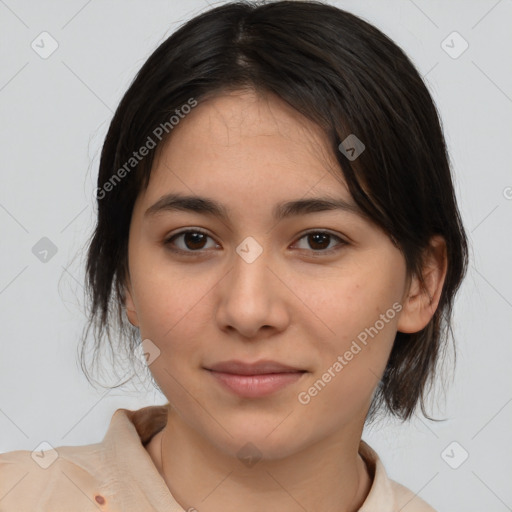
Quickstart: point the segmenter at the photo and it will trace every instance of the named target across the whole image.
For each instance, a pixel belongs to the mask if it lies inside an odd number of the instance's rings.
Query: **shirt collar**
[[[157,512],[184,512],[183,508],[176,502],[146,449],[145,445],[151,438],[155,434],[166,425],[168,404],[161,406],[149,406],[137,410],[117,409],[112,417],[109,428],[103,440],[108,467],[114,468],[111,485],[111,489],[120,500],[121,510],[132,510],[135,503],[138,510],[153,510]]]
[[[103,441],[108,465],[117,469],[113,484],[127,489],[122,491],[127,497],[127,506],[133,498],[137,503],[144,499],[156,512],[184,512],[183,508],[175,500],[155,465],[145,447],[152,437],[166,426],[169,403],[163,405],[149,406],[136,410],[116,409]],[[372,482],[371,489],[359,512],[393,512],[395,508],[395,501],[391,482],[378,455],[364,440],[360,441],[359,453],[366,463]]]

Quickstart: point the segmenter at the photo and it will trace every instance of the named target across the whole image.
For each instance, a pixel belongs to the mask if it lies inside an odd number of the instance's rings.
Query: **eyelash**
[[[171,243],[177,238],[188,233],[199,233],[205,235],[213,240],[213,237],[201,229],[188,229],[176,233],[164,240],[164,245],[168,247],[170,251],[177,253],[184,254],[191,257],[200,256],[206,249],[192,250],[175,249],[171,247]],[[313,230],[302,234],[297,241],[301,240],[309,235],[318,234],[327,235],[334,239],[338,240],[339,243],[337,247],[325,250],[309,250],[313,255],[313,257],[321,257],[325,255],[330,255],[340,250],[344,246],[349,244],[344,239],[328,231],[317,230]],[[307,251],[309,249],[300,249]]]

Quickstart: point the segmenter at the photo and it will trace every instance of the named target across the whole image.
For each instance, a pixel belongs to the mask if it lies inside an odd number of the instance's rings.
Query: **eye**
[[[298,241],[305,239],[306,243],[309,247],[301,247],[300,249],[313,251],[315,253],[330,254],[338,250],[348,243],[338,236],[326,231],[310,231],[302,236]],[[328,248],[333,239],[338,240],[339,243],[335,247]]]
[[[206,233],[198,229],[190,229],[179,232],[173,235],[164,241],[165,246],[169,246],[170,250],[177,252],[198,252],[208,248],[205,245],[208,238],[213,239]],[[181,239],[181,244],[175,244],[175,241]],[[178,245],[177,249],[173,248],[173,245]]]
[[[174,234],[164,241],[164,245],[169,246],[170,251],[185,253],[199,253],[207,249],[207,239],[214,240],[205,232],[198,229],[187,229]],[[314,254],[314,256],[320,256],[326,254],[330,254],[339,250],[342,246],[347,245],[347,242],[338,236],[326,231],[311,231],[304,234],[299,238],[299,242],[304,239],[309,247],[299,247],[299,249],[322,254]],[[337,240],[339,244],[329,248],[333,240]],[[214,242],[214,247],[219,245]],[[181,243],[175,243],[178,239]]]

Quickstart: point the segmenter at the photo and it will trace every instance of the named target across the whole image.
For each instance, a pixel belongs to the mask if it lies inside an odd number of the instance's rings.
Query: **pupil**
[[[201,233],[186,233],[185,236],[185,243],[188,249],[198,249],[202,248],[201,242],[204,242],[205,235]],[[199,243],[199,246],[197,246],[197,243]],[[191,243],[189,243],[190,241],[191,239]]]
[[[314,245],[319,242],[319,238],[320,240],[320,244],[323,246],[319,248],[324,248],[328,246],[329,245],[328,241],[328,237],[331,235],[319,233],[317,234],[308,235],[314,240],[312,247],[313,248],[315,248]],[[322,245],[321,239],[325,240],[323,245]],[[326,244],[324,243],[327,242]]]

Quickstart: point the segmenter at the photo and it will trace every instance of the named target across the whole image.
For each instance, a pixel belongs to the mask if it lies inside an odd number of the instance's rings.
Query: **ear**
[[[446,275],[447,267],[447,261],[446,244],[444,239],[441,235],[436,235],[431,238],[429,247],[424,254],[422,273],[425,284],[426,290],[421,289],[419,277],[414,275],[410,281],[409,285],[402,302],[403,306],[397,326],[397,330],[404,333],[416,333],[425,327],[434,315],[440,300],[442,290]]]
[[[124,289],[125,289],[125,304],[126,314],[129,321],[134,327],[139,327],[138,317],[136,311],[135,305],[133,300],[131,284],[129,279],[128,279]]]

